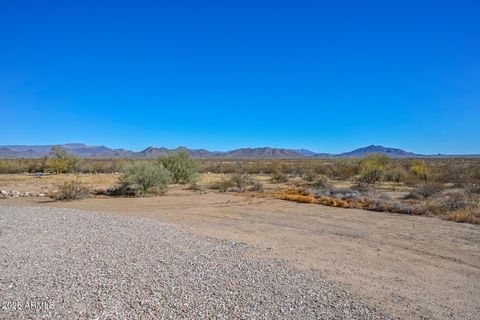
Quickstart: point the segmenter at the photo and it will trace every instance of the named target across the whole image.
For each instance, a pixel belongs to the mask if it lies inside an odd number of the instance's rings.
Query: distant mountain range
[[[170,149],[162,147],[149,147],[139,152],[123,149],[113,149],[103,146],[90,146],[79,143],[68,143],[70,144],[59,145],[72,155],[84,158],[154,158],[183,150],[195,158],[245,159],[263,159],[278,158],[289,159],[312,158],[360,158],[371,153],[381,153],[393,158],[439,157],[480,157],[480,154],[472,155],[444,155],[442,154],[430,155],[417,154],[399,149],[373,145],[348,152],[337,154],[323,153],[319,153],[306,149],[290,149],[263,147],[264,148],[242,148],[224,152],[216,151],[210,151],[203,149],[191,149],[184,147],[179,147],[175,149]],[[54,145],[40,145],[36,146],[18,145],[7,145],[5,146],[0,146],[0,158],[39,158],[47,156]]]

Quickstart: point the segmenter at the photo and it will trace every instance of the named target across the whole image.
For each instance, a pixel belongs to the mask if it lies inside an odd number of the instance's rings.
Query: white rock
[[[10,192],[10,196],[14,197],[18,197],[20,196],[20,192],[18,191],[13,190],[11,191]]]

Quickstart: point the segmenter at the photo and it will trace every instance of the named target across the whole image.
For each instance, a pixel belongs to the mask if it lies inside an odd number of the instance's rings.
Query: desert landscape
[[[379,319],[480,320],[480,1],[308,1],[216,1],[1,1],[0,14],[0,319],[77,319],[81,320],[140,319],[269,319],[372,320]]]
[[[258,302],[249,294],[233,302],[223,301],[225,293],[208,303],[202,290],[185,284],[183,289],[199,299],[196,303],[185,298],[185,309],[177,306],[159,310],[172,301],[167,296],[155,301],[145,298],[145,310],[135,306],[141,297],[129,294],[109,282],[105,287],[119,292],[120,310],[113,310],[111,298],[101,295],[99,289],[80,283],[78,287],[91,295],[70,303],[60,302],[75,298],[69,292],[58,293],[56,276],[44,272],[49,269],[64,268],[44,261],[40,273],[51,281],[45,288],[51,303],[62,307],[43,311],[45,315],[73,314],[77,317],[153,317],[168,314],[172,317],[207,317],[238,312],[238,316],[301,318],[325,318],[476,319],[480,304],[480,239],[478,190],[480,161],[476,158],[416,159],[391,158],[379,153],[366,154],[363,158],[335,159],[194,159],[189,153],[172,151],[164,157],[150,159],[82,159],[66,154],[51,154],[49,159],[0,160],[4,172],[0,177],[2,223],[3,255],[9,263],[3,268],[10,271],[13,263],[26,270],[12,253],[26,246],[40,247],[48,252],[56,241],[73,241],[65,247],[83,245],[96,252],[95,259],[106,260],[107,253],[96,247],[105,241],[132,251],[125,241],[111,233],[118,227],[108,223],[129,223],[119,233],[128,233],[127,238],[140,236],[135,228],[137,224],[157,226],[179,233],[202,246],[220,241],[219,257],[205,254],[201,267],[214,263],[231,277],[230,281],[243,281],[230,264],[235,262],[275,264],[269,274],[261,295],[268,303],[268,308],[258,309]],[[284,293],[294,305],[275,300],[266,293],[278,285],[279,269],[286,268],[288,274],[303,279]],[[116,281],[124,281],[123,268],[133,263],[145,274],[153,271],[143,262],[134,263],[122,255],[104,264],[116,273]],[[3,294],[11,300],[26,299],[19,290],[33,289],[27,283],[11,288],[7,276],[2,276]],[[68,239],[85,228],[83,219],[103,220],[97,227],[108,231],[86,237],[85,230],[73,240]],[[326,305],[298,294],[318,289],[320,294],[334,294],[336,298],[322,298]],[[38,169],[43,161],[44,171],[33,173],[4,173],[16,165]],[[177,179],[164,184],[162,176],[154,172],[155,168],[168,168]],[[81,265],[73,264],[69,277],[82,277]],[[229,262],[216,260],[227,255],[237,255],[239,249],[242,255]],[[26,316],[33,314],[24,308],[16,313],[2,312],[6,315]],[[100,280],[106,278],[95,268],[89,276]],[[68,168],[72,172],[54,173],[56,166]],[[169,279],[183,284],[184,276],[177,275]],[[154,249],[157,245],[142,238],[141,243]],[[31,231],[44,225],[45,236]],[[150,176],[156,176],[160,184],[144,180]],[[256,276],[264,276],[264,269],[252,270]],[[90,259],[76,252],[72,259]],[[173,239],[168,241],[176,247],[185,245]],[[237,283],[237,290],[254,290]],[[140,259],[162,259],[162,251],[154,257]],[[128,278],[132,287],[137,287],[136,280]],[[321,307],[324,313],[309,313]],[[150,294],[164,290],[161,285]],[[309,289],[302,285],[310,285],[320,286]],[[79,219],[74,225],[68,218]],[[197,249],[187,248],[193,255]],[[36,275],[28,278],[35,283]],[[63,161],[73,165],[58,165]]]

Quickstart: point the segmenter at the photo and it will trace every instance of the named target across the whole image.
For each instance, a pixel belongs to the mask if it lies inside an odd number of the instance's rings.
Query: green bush
[[[159,158],[159,163],[163,165],[172,175],[172,179],[174,183],[185,184],[189,183],[193,183],[197,180],[199,175],[198,173],[199,167],[198,163],[191,158],[186,151],[181,151],[179,152],[170,154],[164,157]]]
[[[117,193],[128,195],[130,194],[137,195],[144,195],[149,193],[160,194],[164,194],[172,180],[172,175],[168,170],[159,164],[144,161],[140,162],[135,162],[125,165],[122,170],[119,180],[119,184]]]

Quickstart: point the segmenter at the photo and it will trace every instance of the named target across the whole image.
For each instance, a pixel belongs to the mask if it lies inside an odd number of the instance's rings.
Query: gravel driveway
[[[354,300],[351,295],[315,274],[297,270],[280,261],[264,258],[260,249],[237,243],[182,232],[155,220],[99,214],[71,209],[56,208],[0,207],[0,300],[2,304],[0,319],[16,318],[99,319],[116,318],[127,319],[191,318],[294,319],[381,319],[388,318]]]

